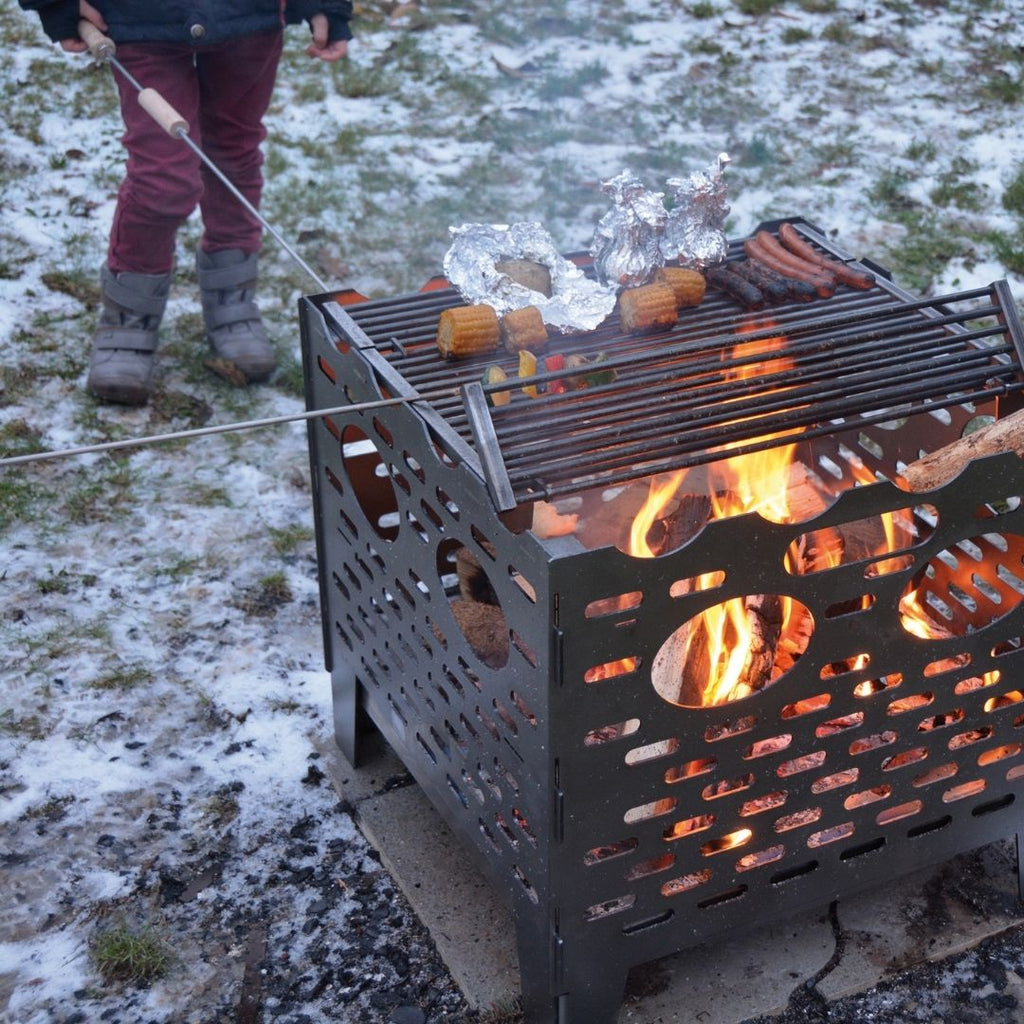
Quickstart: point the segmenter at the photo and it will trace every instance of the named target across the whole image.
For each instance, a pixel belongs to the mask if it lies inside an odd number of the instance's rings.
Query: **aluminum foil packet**
[[[585,276],[582,270],[559,253],[547,231],[537,222],[521,222],[509,225],[466,224],[448,229],[453,240],[443,260],[445,276],[468,303],[488,303],[501,315],[531,305],[539,309],[546,325],[564,333],[592,331],[605,320],[615,307],[616,291]],[[550,296],[521,284],[497,266],[508,260],[527,260],[546,268],[550,277]]]
[[[648,282],[665,261],[660,242],[667,223],[667,212],[663,203],[664,194],[650,191],[626,168],[618,175],[602,183],[602,191],[612,199],[614,205],[602,218],[597,226],[590,250],[599,280],[616,288],[637,286]]]
[[[729,154],[721,153],[710,167],[681,178],[669,178],[665,184],[673,191],[674,202],[661,241],[661,249],[666,260],[677,260],[681,266],[702,271],[725,260],[728,246],[724,225],[730,209],[727,200],[727,186],[723,173],[730,160]]]

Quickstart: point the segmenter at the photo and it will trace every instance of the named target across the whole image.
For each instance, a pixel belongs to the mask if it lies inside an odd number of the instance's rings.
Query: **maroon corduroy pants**
[[[126,129],[122,141],[128,153],[125,178],[120,188],[110,236],[108,265],[112,271],[160,274],[173,269],[176,231],[199,204],[203,223],[202,249],[209,251],[236,248],[250,254],[260,248],[261,226],[180,137],[168,135],[139,105],[137,90],[114,70]],[[261,145],[266,133],[263,122],[273,89],[284,37],[275,30],[204,47],[154,43],[121,44],[116,52],[119,60],[143,87],[155,88],[188,122],[190,137],[257,210],[263,183]]]

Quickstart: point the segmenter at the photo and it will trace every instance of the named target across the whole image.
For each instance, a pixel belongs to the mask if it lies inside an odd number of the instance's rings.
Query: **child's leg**
[[[110,240],[107,266],[116,273],[125,271],[153,274],[169,272],[173,267],[176,232],[198,203],[203,187],[198,156],[179,138],[168,135],[138,104],[138,92],[115,70],[126,131],[121,139],[128,153],[125,178],[119,191]],[[143,86],[156,89],[193,127],[198,123],[199,87],[191,47],[165,44],[124,44],[118,48],[118,59]]]
[[[243,37],[197,53],[197,72],[200,94],[199,127],[206,155],[255,207],[259,208],[262,186],[262,156],[260,145],[266,135],[263,119],[270,102],[282,47],[282,32],[274,31]],[[261,225],[204,165],[201,170],[204,189],[200,203],[204,226],[204,234],[201,247],[206,253],[234,248],[250,255],[260,248]]]

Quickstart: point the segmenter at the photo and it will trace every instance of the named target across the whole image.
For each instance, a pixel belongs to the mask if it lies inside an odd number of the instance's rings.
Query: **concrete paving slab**
[[[817,976],[817,991],[829,1001],[874,987],[888,972],[970,948],[986,937],[1024,920],[1018,897],[1014,844],[1001,842],[840,903],[833,922],[827,907],[723,941],[711,942],[635,970],[618,1020],[623,1024],[739,1024],[747,1018],[781,1012],[794,990]],[[357,821],[434,940],[441,955],[472,1008],[506,1003],[518,993],[519,977],[512,916],[504,900],[460,852],[460,844],[416,784],[393,784],[408,777],[400,761],[383,743],[372,751],[364,768],[352,769],[330,741],[321,745],[322,764],[343,797],[354,805]]]
[[[746,935],[695,947],[634,971],[626,990],[630,992],[619,1014],[619,1024],[734,1024],[752,1016],[782,1011],[793,988],[828,964],[835,947],[834,935],[826,914],[816,913],[799,914],[784,924],[756,928]],[[652,974],[659,984],[638,986],[638,975]]]
[[[364,799],[357,807],[357,820],[362,831],[379,852],[383,863],[409,900],[422,923],[427,927],[441,955],[472,1008],[484,1008],[513,998],[519,993],[519,968],[511,912],[488,881],[473,867],[468,854],[461,853],[460,842],[450,831],[416,785]]]
[[[921,963],[939,960],[974,947],[986,938],[1024,921],[1018,897],[1015,845],[1009,839],[951,859],[948,863],[897,880],[876,890],[839,903],[837,909],[843,952],[833,970],[818,983],[818,991],[829,1000],[861,992],[875,984],[881,976]]]

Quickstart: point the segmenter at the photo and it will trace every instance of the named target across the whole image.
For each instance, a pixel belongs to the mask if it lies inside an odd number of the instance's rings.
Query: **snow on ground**
[[[316,764],[331,729],[329,679],[323,670],[305,431],[295,424],[122,453],[0,468],[0,889],[0,1017],[21,1024],[49,1021],[235,1021],[253,1003],[264,1020],[382,1022],[394,1005],[421,1005],[431,1021],[470,1019],[431,945]],[[843,246],[890,266],[913,287],[941,291],[1007,277],[1021,299],[1024,142],[1019,127],[1024,52],[1016,0],[965,2],[814,0],[782,3],[556,0],[543,4],[362,4],[349,66],[326,70],[301,56],[302,30],[293,29],[269,124],[266,214],[322,273],[370,295],[413,289],[440,268],[449,226],[471,220],[542,220],[565,250],[585,248],[606,205],[598,184],[628,166],[655,188],[730,152],[731,232],[748,233],[764,218],[802,214],[831,231]],[[282,358],[282,373],[266,387],[240,392],[207,370],[190,269],[198,222],[183,229],[154,402],[142,411],[99,406],[82,393],[100,264],[120,173],[119,123],[106,71],[52,48],[12,0],[0,0],[5,131],[0,135],[0,448],[14,454],[300,411],[296,298],[316,289],[273,242],[264,254],[264,309]],[[146,988],[105,981],[89,951],[97,936],[120,921],[158,935],[173,952],[167,975]]]

